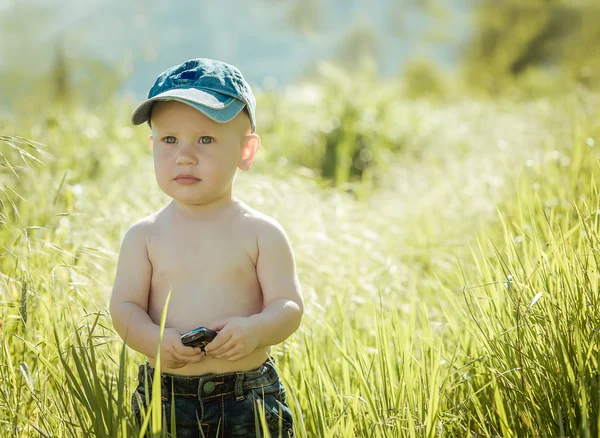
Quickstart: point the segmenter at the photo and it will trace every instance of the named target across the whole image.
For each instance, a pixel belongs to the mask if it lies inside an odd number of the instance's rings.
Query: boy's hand
[[[257,348],[258,342],[254,332],[254,326],[249,318],[245,317],[234,317],[218,321],[208,327],[220,333],[208,344],[205,347],[206,354],[211,357],[233,361],[242,359],[251,353]]]
[[[182,367],[189,363],[194,363],[199,362],[203,359],[205,355],[199,347],[195,347],[185,346],[181,340],[181,334],[174,328],[165,328],[160,349],[160,353],[161,365],[174,369]]]

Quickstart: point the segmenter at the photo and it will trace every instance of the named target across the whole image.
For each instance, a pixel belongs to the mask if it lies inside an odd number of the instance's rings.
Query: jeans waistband
[[[161,373],[161,398],[171,400],[171,395],[180,396],[192,396],[204,399],[227,395],[235,395],[238,400],[243,399],[249,390],[271,385],[279,380],[279,376],[274,366],[274,359],[271,357],[255,370],[240,372],[234,372],[218,374],[210,373],[197,376],[185,376],[166,373]],[[139,384],[144,385],[144,373],[146,368],[149,379],[149,391],[154,379],[154,369],[147,360],[144,364],[139,365],[138,374]]]

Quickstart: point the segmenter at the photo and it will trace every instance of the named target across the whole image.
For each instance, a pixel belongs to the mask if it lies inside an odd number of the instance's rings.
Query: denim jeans
[[[286,391],[272,362],[272,357],[255,370],[220,374],[205,374],[198,376],[181,376],[161,372],[161,402],[163,413],[163,430],[171,432],[171,407],[174,402],[176,437],[265,437],[259,412],[263,412],[271,437],[293,437],[293,419],[291,411],[286,401]],[[141,404],[147,411],[151,398],[154,370],[147,361],[139,366],[138,379],[139,384],[132,395],[131,404],[138,425],[142,424]],[[144,383],[147,379],[148,400],[146,400]]]

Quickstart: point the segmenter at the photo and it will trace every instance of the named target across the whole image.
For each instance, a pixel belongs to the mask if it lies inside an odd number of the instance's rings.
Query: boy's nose
[[[176,162],[176,164],[193,164],[195,163],[195,159],[188,155],[178,155]]]
[[[176,160],[176,164],[194,164],[196,163],[196,159],[193,153],[192,153],[188,150],[182,149],[178,154]]]

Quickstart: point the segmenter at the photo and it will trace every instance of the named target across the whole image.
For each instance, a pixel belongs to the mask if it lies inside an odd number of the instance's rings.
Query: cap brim
[[[189,105],[200,111],[208,117],[213,120],[220,123],[225,123],[230,121],[238,115],[245,105],[244,103],[230,96],[209,90],[201,90],[189,88],[187,89],[176,89],[170,90],[148,99],[138,106],[133,113],[131,120],[134,125],[139,125],[145,122],[149,121],[151,110],[154,103],[158,101],[170,101],[175,100]]]

